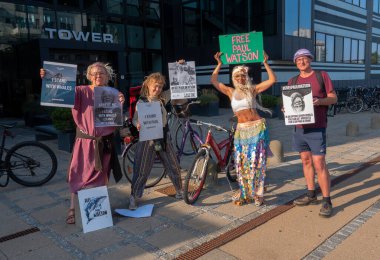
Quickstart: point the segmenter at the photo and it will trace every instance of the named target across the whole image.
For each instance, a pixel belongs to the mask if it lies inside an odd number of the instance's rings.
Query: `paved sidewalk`
[[[269,165],[267,177],[267,191],[265,195],[265,206],[259,207],[252,205],[237,207],[231,204],[231,191],[224,175],[219,174],[219,186],[205,189],[195,205],[191,206],[155,190],[171,185],[168,179],[164,179],[155,187],[146,190],[141,204],[155,203],[153,217],[138,219],[127,218],[115,215],[113,227],[84,234],[80,228],[74,225],[66,225],[65,221],[69,200],[68,188],[65,179],[66,169],[70,154],[57,149],[57,140],[43,141],[55,151],[59,162],[57,175],[48,183],[40,187],[34,188],[23,187],[11,181],[7,187],[1,188],[0,199],[0,259],[148,259],[172,259],[247,222],[288,202],[304,193],[305,187],[299,155],[291,150],[291,127],[284,126],[283,121],[276,118],[268,120],[271,138],[282,142],[285,156],[283,164]],[[327,162],[333,178],[343,175],[362,164],[380,155],[380,129],[370,129],[370,118],[379,115],[369,112],[354,114],[343,113],[329,119]],[[125,178],[118,184],[110,183],[109,188],[112,209],[127,207],[130,190],[130,185]],[[349,209],[352,202],[348,199],[349,193],[341,193],[340,197],[347,200],[334,215],[331,220],[341,227],[347,224],[351,219],[345,215],[345,208]],[[202,120],[228,126],[228,119],[233,115],[229,109],[221,109],[221,115],[216,117],[198,118]],[[34,139],[34,129],[19,127],[13,131],[18,134],[17,141]],[[360,124],[360,134],[356,137],[346,137],[346,124],[350,121]],[[36,226],[40,231],[4,241],[1,238]],[[232,259],[240,258],[221,249],[220,255],[212,253],[208,256],[215,259],[228,256]],[[367,208],[377,201],[379,192],[368,195],[371,202],[366,201]],[[323,242],[322,238],[309,245],[308,253],[317,248]],[[182,158],[182,168],[188,168],[191,163],[191,156]],[[261,227],[273,231],[272,222],[267,222]],[[367,170],[368,179],[377,168],[372,167]],[[340,258],[338,248],[328,253]],[[348,185],[354,185],[355,178],[348,178]],[[295,254],[288,257],[295,259],[306,255]],[[324,225],[321,230],[327,234],[333,234],[333,230],[323,231]],[[295,236],[295,240],[304,240],[304,236]],[[310,217],[300,220],[307,222],[314,218]],[[291,212],[280,215],[277,219],[288,214],[295,216]],[[379,213],[375,213],[374,220],[379,219]],[[269,250],[277,252],[274,244]],[[296,224],[293,229],[303,231]],[[268,255],[269,259],[282,258]],[[363,206],[358,215],[367,209]],[[366,176],[359,181],[366,181]],[[377,182],[378,178],[369,181]],[[315,216],[317,210],[312,210]]]

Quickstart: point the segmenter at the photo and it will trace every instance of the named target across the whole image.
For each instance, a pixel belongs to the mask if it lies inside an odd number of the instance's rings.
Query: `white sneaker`
[[[133,197],[135,196],[131,196],[129,200],[129,208],[130,210],[134,210],[138,208],[136,201],[137,200]]]

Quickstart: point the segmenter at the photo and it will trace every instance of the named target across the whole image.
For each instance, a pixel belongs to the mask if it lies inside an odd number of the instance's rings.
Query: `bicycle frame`
[[[231,131],[227,132],[229,133],[229,137],[223,140],[218,143],[216,141],[211,130],[209,128],[206,138],[205,142],[202,146],[202,147],[206,147],[207,149],[211,148],[216,156],[220,169],[221,169],[225,168],[228,161],[231,155],[234,133]],[[222,150],[225,149],[224,155],[222,155]]]
[[[180,159],[183,154],[184,147],[188,136],[190,133],[190,136],[196,139],[201,145],[205,143],[202,140],[200,135],[192,128],[191,123],[196,123],[199,121],[191,119],[186,119],[185,122],[185,132],[182,137],[180,149],[177,152],[177,157],[180,162]]]

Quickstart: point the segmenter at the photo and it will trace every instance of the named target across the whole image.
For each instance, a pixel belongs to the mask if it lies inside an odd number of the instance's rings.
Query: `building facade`
[[[77,84],[86,84],[85,71],[89,64],[96,61],[110,62],[118,74],[113,84],[126,94],[129,87],[141,84],[144,76],[153,71],[161,71],[167,75],[167,63],[180,59],[195,60],[197,67],[197,83],[201,88],[210,86],[210,76],[215,64],[213,55],[219,49],[218,36],[226,34],[260,31],[264,34],[264,47],[270,58],[271,65],[277,75],[279,81],[270,93],[280,95],[280,87],[298,72],[292,61],[292,55],[298,48],[308,48],[316,55],[312,68],[327,71],[338,88],[360,85],[374,86],[380,84],[380,0],[374,0],[46,0],[10,1],[2,0],[0,4],[0,111],[4,115],[21,115],[22,105],[30,99],[38,97],[41,82],[37,73],[44,60],[78,64]],[[266,78],[265,69],[259,64],[249,64],[255,82]],[[226,83],[230,83],[230,66],[225,65],[219,78]]]

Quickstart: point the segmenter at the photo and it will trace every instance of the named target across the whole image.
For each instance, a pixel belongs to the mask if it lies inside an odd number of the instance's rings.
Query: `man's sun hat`
[[[299,49],[299,51],[298,49],[294,55],[293,60],[294,64],[295,63],[297,58],[301,57],[302,56],[306,56],[312,59],[314,58],[314,57],[311,52],[307,49]]]

